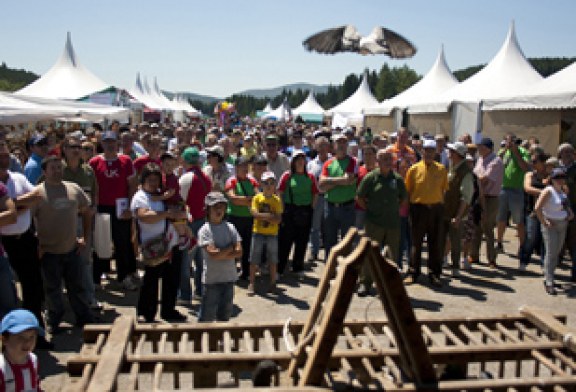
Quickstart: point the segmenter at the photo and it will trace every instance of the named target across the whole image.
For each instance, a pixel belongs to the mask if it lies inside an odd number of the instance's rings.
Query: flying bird
[[[340,52],[356,52],[363,55],[372,54],[385,54],[393,58],[406,58],[411,57],[416,53],[416,49],[413,44],[400,35],[386,28],[377,26],[372,31],[369,35],[365,36],[360,35],[355,26],[349,25],[339,27],[325,30],[308,37],[302,44],[308,51],[315,51],[324,54],[332,54]]]

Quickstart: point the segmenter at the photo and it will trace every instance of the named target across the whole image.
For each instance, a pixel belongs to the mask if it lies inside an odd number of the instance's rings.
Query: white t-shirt
[[[8,196],[13,199],[16,199],[17,197],[30,192],[34,189],[34,186],[29,182],[25,176],[19,173],[8,171],[9,176],[6,184],[5,184],[8,190]],[[17,222],[13,224],[2,226],[0,229],[0,234],[5,235],[18,235],[24,233],[29,229],[31,222],[31,214],[29,208],[17,216]]]
[[[131,202],[130,209],[134,217],[136,218],[137,209],[144,208],[157,212],[161,212],[165,211],[164,201],[153,201],[150,194],[140,189],[134,195]],[[140,235],[140,242],[142,243],[163,233],[166,228],[166,220],[164,219],[154,223],[145,223],[140,220],[138,220]]]

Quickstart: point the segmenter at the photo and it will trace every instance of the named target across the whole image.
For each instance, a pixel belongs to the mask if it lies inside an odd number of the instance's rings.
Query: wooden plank
[[[342,267],[336,278],[335,291],[328,301],[327,311],[316,333],[310,354],[309,354],[303,367],[302,375],[298,383],[299,386],[316,385],[320,385],[323,379],[323,375],[333,350],[339,334],[342,329],[344,319],[348,310],[356,284],[359,275],[359,271],[369,253],[368,240],[364,237],[362,237],[353,252],[341,262],[339,263]]]
[[[520,309],[520,313],[525,316],[535,325],[541,330],[550,336],[551,338],[561,340],[572,353],[576,353],[576,330],[575,330],[560,322],[549,313],[532,307],[525,306]]]
[[[422,336],[421,325],[417,320],[400,274],[396,267],[382,256],[378,242],[371,241],[368,260],[381,301],[389,321],[389,326],[395,336],[401,359],[401,364],[404,372],[418,384],[433,384],[437,381],[435,371],[426,345]]]
[[[304,361],[305,352],[304,348],[299,342],[306,340],[309,335],[321,317],[323,308],[325,305],[326,298],[330,290],[331,282],[335,278],[338,261],[338,258],[346,255],[350,253],[354,240],[357,236],[358,232],[356,228],[351,228],[339,243],[333,246],[327,259],[322,277],[318,285],[318,289],[315,300],[311,308],[306,322],[303,327],[294,352],[294,358],[288,368],[288,377],[293,378],[296,383],[298,376],[297,368],[301,366]]]
[[[112,391],[115,387],[117,380],[117,375],[124,361],[125,350],[131,335],[134,325],[134,321],[132,317],[128,316],[121,316],[116,319],[100,356],[90,383],[87,389],[88,392],[103,392]]]

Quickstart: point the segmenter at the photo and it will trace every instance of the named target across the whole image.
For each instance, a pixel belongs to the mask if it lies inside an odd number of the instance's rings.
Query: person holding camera
[[[499,208],[497,222],[497,250],[503,253],[503,238],[508,220],[508,214],[510,213],[513,223],[516,224],[519,241],[519,249],[521,248],[525,237],[524,210],[524,191],[523,186],[525,173],[530,170],[530,154],[527,150],[520,146],[516,137],[513,133],[507,133],[503,141],[502,146],[498,154],[503,162],[504,172],[502,187],[499,197]]]

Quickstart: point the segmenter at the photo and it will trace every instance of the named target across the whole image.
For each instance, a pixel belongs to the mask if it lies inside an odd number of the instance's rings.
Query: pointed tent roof
[[[150,109],[161,110],[163,109],[163,105],[158,102],[150,93],[150,89],[145,78],[143,83],[138,71],[134,87],[130,91],[129,89],[129,94],[136,100],[140,102]]]
[[[167,98],[162,92],[158,85],[156,76],[155,78],[154,76],[154,82],[152,92],[152,94],[157,101],[164,106],[164,109],[171,110],[178,110],[178,107],[173,105],[172,101]]]
[[[186,112],[190,114],[200,114],[200,111],[193,107],[189,102],[184,96],[183,94],[175,94],[171,102],[176,109],[174,110],[181,110]]]
[[[271,103],[269,100],[266,105],[262,111],[264,113],[268,113],[274,110],[271,105]]]
[[[483,102],[483,110],[490,110],[534,109],[542,109],[565,108],[576,107],[576,62],[551,75],[539,82],[527,88],[523,93],[493,100],[487,100]]]
[[[423,78],[406,90],[389,99],[385,100],[376,107],[365,110],[365,114],[371,114],[390,115],[391,111],[396,108],[405,109],[408,105],[426,102],[430,97],[437,96],[445,92],[459,83],[452,73],[447,64],[443,47],[442,45],[435,62],[431,68]]]
[[[285,121],[289,120],[292,116],[292,111],[286,96],[283,101],[277,108],[261,117],[264,119],[274,119],[278,121]]]
[[[360,114],[367,108],[377,106],[378,102],[371,92],[367,80],[367,73],[365,72],[359,87],[352,95],[342,102],[326,112],[328,114],[341,113]]]
[[[108,89],[112,86],[106,83],[93,74],[79,62],[72,45],[70,32],[68,32],[64,51],[52,68],[37,80],[15,93],[17,94],[44,98],[61,99],[79,99],[94,93]]]
[[[314,93],[311,89],[306,99],[296,108],[292,112],[295,117],[301,114],[318,114],[322,115],[324,113],[324,109],[320,106],[315,97]]]
[[[524,55],[518,43],[513,22],[512,22],[505,41],[499,51],[491,61],[480,71],[461,83],[453,87],[433,100],[421,104],[409,105],[409,113],[447,112],[452,103],[457,101],[464,102],[478,102],[482,100],[507,96],[515,92],[523,91],[527,86],[532,85],[542,80],[542,76],[533,68]]]

